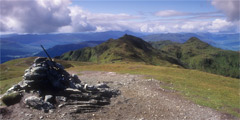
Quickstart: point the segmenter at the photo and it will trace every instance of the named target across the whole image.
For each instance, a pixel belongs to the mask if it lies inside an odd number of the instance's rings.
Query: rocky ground
[[[121,94],[116,97],[111,97],[111,104],[104,106],[96,111],[85,113],[71,113],[71,111],[75,109],[77,105],[64,105],[51,110],[47,113],[43,111],[34,109],[30,109],[25,106],[22,101],[19,103],[6,108],[1,107],[0,112],[0,119],[19,120],[32,120],[45,119],[68,120],[86,120],[90,119],[97,120],[101,119],[104,120],[166,120],[181,120],[185,119],[190,120],[217,120],[234,119],[238,119],[229,115],[221,113],[209,108],[200,106],[195,104],[190,101],[185,99],[175,92],[163,89],[160,85],[164,84],[154,79],[145,79],[144,76],[139,75],[121,74],[117,74],[113,72],[99,72],[87,71],[79,73],[75,73],[74,71],[69,71],[70,73],[79,74],[79,77],[82,82],[87,84],[92,85],[99,83],[106,83],[111,88],[120,90]]]

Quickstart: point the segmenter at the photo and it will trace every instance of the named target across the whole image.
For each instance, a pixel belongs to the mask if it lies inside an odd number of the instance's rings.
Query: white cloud
[[[56,32],[59,27],[67,25],[71,23],[71,19],[69,15],[70,11],[69,12],[68,6],[71,2],[68,0],[29,0],[25,1],[19,0],[1,0],[1,8],[0,6],[1,14],[1,32],[10,32],[31,33],[41,33]]]
[[[173,22],[169,22],[151,21],[147,21],[141,24],[139,24],[139,31],[144,32],[151,32],[155,33],[162,32],[175,32],[173,33],[182,32],[232,32],[233,29],[235,31],[236,28],[233,23],[226,21],[228,20],[220,19],[216,19],[212,21],[182,21],[171,23]]]
[[[118,14],[102,13],[93,13],[86,10],[84,10],[78,6],[70,6],[69,8],[71,12],[70,13],[71,18],[72,22],[70,25],[61,27],[59,30],[59,32],[81,32],[92,31],[96,31],[101,32],[99,31],[118,30],[120,31],[125,30],[132,30],[132,27],[129,26],[130,22],[130,20],[138,19],[140,17],[136,16],[133,16],[128,14],[122,13]]]
[[[80,7],[76,6],[72,6],[74,7],[68,7],[70,11],[70,12],[69,16],[70,15],[72,23],[67,26],[64,26],[59,29],[59,32],[81,32],[94,31],[96,30],[96,26],[93,25],[88,22],[88,19],[86,15],[87,12],[83,11]]]
[[[228,30],[229,28],[233,26],[233,23],[229,22],[225,20],[219,19],[214,20],[207,28],[209,29],[209,32],[219,32]]]
[[[154,33],[163,32],[223,32],[225,31],[230,32],[234,32],[239,31],[239,21],[236,16],[231,17],[232,13],[236,14],[236,5],[233,5],[233,8],[224,8],[230,10],[229,15],[228,20],[234,20],[232,21],[228,21],[221,17],[219,18],[219,12],[199,13],[194,13],[180,12],[173,10],[158,11],[154,16],[143,15],[141,16],[132,15],[125,13],[111,14],[113,13],[95,13],[85,10],[78,6],[70,6],[71,3],[70,0],[38,0],[24,1],[16,0],[12,1],[8,0],[1,0],[1,8],[0,31],[3,32],[30,33],[45,33],[58,32],[63,33],[70,32],[103,31],[116,30],[120,31],[129,30],[137,32],[150,32]],[[213,0],[213,4],[216,6],[221,6],[219,0]],[[166,17],[173,17],[174,16],[182,16],[175,19],[168,18]],[[232,7],[229,4],[228,7]],[[160,18],[165,16],[166,18]]]
[[[164,17],[168,17],[179,16],[188,15],[188,13],[181,12],[173,10],[165,10],[163,11],[159,11],[154,14],[157,16]]]
[[[220,10],[227,16],[228,20],[233,21],[238,21],[240,18],[240,1],[238,0],[213,0],[212,3],[212,5],[219,9]]]

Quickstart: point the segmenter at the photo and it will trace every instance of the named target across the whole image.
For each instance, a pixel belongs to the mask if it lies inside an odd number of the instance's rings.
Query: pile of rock
[[[57,106],[61,107],[67,105],[77,104],[77,105],[81,104],[81,107],[76,108],[75,112],[89,112],[94,111],[102,106],[110,103],[110,99],[111,97],[119,94],[119,91],[111,89],[104,83],[98,84],[94,86],[90,86],[86,84],[82,84],[77,75],[71,75],[66,71],[65,71],[63,66],[58,63],[51,61],[46,58],[36,58],[33,65],[26,69],[22,81],[12,87],[4,94],[3,98],[9,99],[10,98],[5,96],[10,96],[13,94],[18,94],[18,100],[20,95],[21,96],[28,94],[28,97],[22,97],[24,98],[23,102],[27,105],[26,106],[47,111],[53,109]],[[10,105],[15,103],[5,103],[6,105]],[[9,101],[8,99],[4,101]]]

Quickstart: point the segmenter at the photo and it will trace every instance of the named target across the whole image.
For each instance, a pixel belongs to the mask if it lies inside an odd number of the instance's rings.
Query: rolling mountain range
[[[0,36],[1,54],[1,63],[5,62],[12,59],[20,58],[24,57],[33,56],[38,53],[42,51],[40,45],[43,45],[47,49],[52,48],[57,45],[67,45],[72,44],[74,47],[74,44],[87,41],[105,41],[111,38],[115,39],[120,37],[126,34],[130,34],[141,38],[146,41],[160,41],[169,40],[174,42],[183,43],[187,41],[190,37],[196,37],[209,44],[215,47],[222,48],[222,49],[239,51],[239,34],[223,34],[201,33],[163,33],[155,34],[143,33],[139,33],[128,31],[106,31],[107,32],[72,33],[47,34],[14,34],[2,35]],[[74,49],[65,50],[64,52],[72,50]],[[71,48],[70,46],[66,48]],[[52,55],[55,56],[55,53]]]
[[[68,60],[90,62],[104,63],[113,62],[123,62],[121,61],[128,62],[143,62],[147,64],[168,66],[175,65],[180,66],[184,68],[195,69],[216,74],[238,78],[240,77],[238,69],[239,67],[239,60],[238,62],[239,53],[237,52],[225,50],[213,47],[207,43],[204,42],[195,37],[190,38],[189,40],[182,44],[168,41],[163,44],[165,45],[153,42],[150,44],[139,38],[129,35],[125,35],[117,39],[111,39],[95,47],[90,47],[68,52],[63,54],[59,58],[63,60]]]

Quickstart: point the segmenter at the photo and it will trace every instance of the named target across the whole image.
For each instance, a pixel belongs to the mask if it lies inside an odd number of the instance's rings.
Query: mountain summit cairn
[[[12,105],[16,103],[23,102],[26,107],[34,108],[36,109],[43,110],[47,112],[52,109],[56,109],[56,107],[60,108],[66,105],[75,105],[76,108],[69,112],[74,113],[81,113],[97,111],[99,107],[100,108],[105,105],[110,104],[110,98],[119,94],[120,92],[119,90],[111,89],[106,84],[102,83],[92,86],[86,84],[82,84],[80,80],[77,75],[73,74],[72,75],[65,71],[63,66],[60,64],[43,57],[39,57],[34,60],[33,65],[26,69],[22,81],[17,84],[13,86],[3,95],[2,99],[3,103],[8,106]]]

